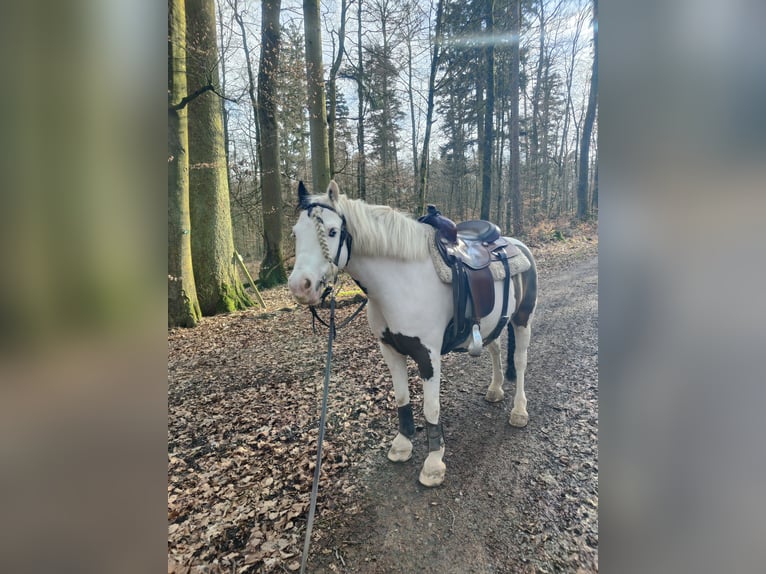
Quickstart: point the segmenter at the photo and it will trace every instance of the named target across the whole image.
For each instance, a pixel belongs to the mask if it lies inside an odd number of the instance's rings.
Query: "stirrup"
[[[468,346],[468,354],[472,356],[476,357],[480,356],[483,348],[483,341],[480,332],[478,323],[473,325],[471,336],[471,340]]]

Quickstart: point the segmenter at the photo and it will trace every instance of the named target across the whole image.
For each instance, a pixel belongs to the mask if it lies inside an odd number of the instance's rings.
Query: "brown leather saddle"
[[[454,315],[445,333],[442,349],[442,355],[454,349],[472,335],[474,339],[469,346],[469,354],[479,355],[483,344],[497,338],[508,320],[508,296],[510,277],[507,259],[520,253],[519,249],[502,236],[499,227],[492,222],[481,220],[465,221],[457,224],[442,215],[433,205],[429,205],[427,214],[418,220],[437,228],[435,239],[439,251],[446,264],[452,268]],[[504,286],[503,307],[500,322],[484,343],[478,333],[478,321],[492,312],[495,302],[495,283],[489,265],[496,261],[502,261],[506,271]]]

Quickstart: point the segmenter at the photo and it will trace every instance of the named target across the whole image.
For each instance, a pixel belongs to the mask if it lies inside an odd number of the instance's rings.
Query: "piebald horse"
[[[299,217],[293,229],[296,245],[296,260],[287,286],[300,304],[317,305],[328,287],[333,284],[339,270],[344,270],[367,290],[369,324],[391,373],[398,410],[399,428],[388,452],[390,461],[403,462],[411,459],[415,429],[408,384],[407,357],[413,358],[423,383],[424,411],[429,452],[418,477],[422,484],[430,487],[440,485],[445,477],[444,449],[439,402],[441,351],[445,329],[453,315],[453,296],[451,286],[440,281],[429,253],[428,242],[433,236],[431,228],[387,206],[372,205],[343,195],[333,180],[324,195],[310,196],[301,181],[299,188]],[[516,239],[508,238],[530,260],[531,268],[521,274],[521,281],[509,281],[509,309],[514,309],[508,328],[508,354],[505,378],[517,384],[509,422],[513,427],[524,427],[528,421],[524,383],[531,324],[537,296],[536,268],[530,250]],[[486,345],[492,361],[493,374],[485,399],[491,402],[501,401],[504,397],[500,344],[495,340]],[[499,322],[504,281],[495,281],[495,304],[491,313],[480,321],[481,336],[487,338]]]

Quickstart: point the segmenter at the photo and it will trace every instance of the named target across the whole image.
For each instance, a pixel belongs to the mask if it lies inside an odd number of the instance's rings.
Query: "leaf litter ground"
[[[314,470],[326,347],[326,332],[322,326],[314,335],[308,310],[297,306],[283,287],[263,292],[268,311],[254,309],[204,319],[196,329],[172,329],[168,335],[168,572],[251,572],[298,571]],[[361,533],[372,512],[380,514],[386,502],[378,498],[382,488],[392,495],[404,480],[415,510],[404,505],[403,514],[415,521],[413,528],[430,528],[419,520],[439,509],[444,515],[446,538],[454,531],[459,502],[440,500],[449,489],[424,490],[414,480],[426,451],[418,443],[406,479],[384,457],[398,425],[391,378],[362,312],[335,340],[317,516],[312,543],[312,571],[407,572],[407,564],[388,570],[368,546],[378,546],[375,527]],[[556,543],[557,535],[531,522],[506,527],[524,529],[539,558],[528,562],[543,572],[546,564],[560,564],[549,571],[595,571],[596,508],[583,526],[582,507],[597,506],[597,492],[591,487],[581,489],[553,488],[563,481],[557,468],[579,473],[587,483],[597,480],[597,450],[594,444],[583,469],[572,461],[579,458],[563,441],[570,433],[561,422],[553,428],[562,439],[542,449],[543,456],[554,466],[529,479],[538,487],[563,497],[551,508],[570,506],[554,521],[576,524],[585,554]],[[474,377],[488,378],[489,366],[466,362],[463,356],[445,356],[443,374],[456,384],[443,384],[443,411],[464,409],[450,398],[473,401],[485,392],[485,384],[464,383]],[[564,273],[597,252],[597,240],[590,235],[542,245],[535,250],[541,277]],[[595,411],[595,390],[584,404],[553,404],[552,413],[565,420],[568,412]],[[458,465],[458,457],[470,458],[450,436],[460,430],[448,427],[449,475]],[[415,366],[409,365],[414,412],[422,413],[422,396]],[[338,322],[356,310],[354,295],[340,302]],[[517,455],[515,465],[528,465],[534,451]],[[482,540],[492,554],[498,541]],[[595,443],[591,420],[586,424],[588,437]],[[378,534],[389,537],[400,527],[394,527]],[[531,363],[528,387],[535,380]],[[460,484],[452,484],[460,501]],[[506,388],[506,410],[512,390]],[[342,290],[353,292],[353,282]],[[597,373],[586,372],[595,382]],[[442,567],[441,572],[461,571]]]

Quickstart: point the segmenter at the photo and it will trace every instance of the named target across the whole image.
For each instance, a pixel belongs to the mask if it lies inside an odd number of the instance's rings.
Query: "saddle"
[[[508,259],[520,253],[519,249],[502,236],[498,226],[488,221],[480,220],[465,221],[457,224],[442,215],[433,205],[429,205],[425,216],[417,221],[431,225],[436,229],[435,240],[439,252],[443,260],[452,270],[452,279],[454,314],[443,339],[442,354],[448,353],[470,337],[468,352],[473,356],[479,356],[484,345],[479,330],[479,320],[491,314],[495,303],[495,283],[489,266],[492,262],[501,261],[505,268],[503,303],[500,321],[488,338],[487,343],[497,338],[508,320],[508,294],[511,275],[508,264]]]

